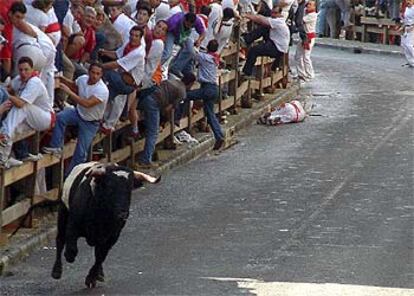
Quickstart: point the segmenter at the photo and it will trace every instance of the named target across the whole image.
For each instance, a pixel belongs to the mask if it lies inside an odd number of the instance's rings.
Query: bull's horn
[[[140,180],[146,181],[150,183],[157,183],[161,180],[161,176],[157,177],[154,177],[144,173],[136,171],[134,171],[134,177]]]

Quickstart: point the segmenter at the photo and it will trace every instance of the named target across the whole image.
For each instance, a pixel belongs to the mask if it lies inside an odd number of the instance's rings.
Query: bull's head
[[[100,206],[100,210],[104,211],[108,219],[112,218],[118,221],[119,223],[124,224],[129,215],[130,202],[132,189],[134,189],[142,186],[143,182],[156,183],[160,182],[160,177],[156,178],[146,174],[136,171],[134,171],[126,167],[115,165],[117,164],[100,164],[93,167],[88,174],[91,178],[91,185],[96,201]]]

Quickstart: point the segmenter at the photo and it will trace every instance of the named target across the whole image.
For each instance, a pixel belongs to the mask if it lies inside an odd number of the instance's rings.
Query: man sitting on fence
[[[12,166],[9,160],[13,139],[17,131],[26,126],[38,131],[43,131],[52,128],[56,118],[53,109],[53,102],[49,97],[45,86],[37,75],[33,68],[33,61],[27,57],[21,57],[18,62],[17,66],[19,74],[12,81],[8,89],[9,95],[9,99],[14,105],[9,112],[3,121],[0,136],[0,164],[6,167]]]
[[[253,68],[255,64],[257,57],[262,56],[266,56],[278,59],[282,59],[284,54],[288,52],[289,47],[290,35],[289,29],[281,13],[283,8],[277,6],[272,9],[272,17],[265,17],[260,15],[246,14],[245,17],[254,22],[264,26],[270,27],[268,38],[259,44],[250,48],[248,51],[247,59],[243,71],[245,78],[252,78]],[[263,38],[267,36],[259,36]],[[264,34],[265,30],[262,31]]]
[[[108,98],[109,94],[108,88],[102,80],[103,72],[102,64],[94,63],[89,66],[88,75],[82,75],[74,82],[64,78],[61,79],[60,88],[68,94],[69,96],[77,105],[76,107],[67,107],[57,115],[57,121],[53,131],[52,137],[48,147],[44,147],[43,151],[48,154],[61,154],[64,143],[64,137],[66,126],[78,126],[78,131],[77,144],[70,164],[65,173],[65,177],[69,174],[73,167],[86,161],[92,142],[99,128],[99,124],[103,116]]]

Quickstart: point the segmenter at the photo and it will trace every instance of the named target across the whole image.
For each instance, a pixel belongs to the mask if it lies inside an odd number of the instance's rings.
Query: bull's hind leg
[[[118,234],[108,241],[106,244],[102,245],[96,245],[95,248],[95,263],[91,268],[85,280],[85,285],[89,288],[93,288],[96,286],[96,282],[99,281],[104,282],[104,278],[103,267],[102,265],[105,260],[107,255],[112,247],[116,242],[119,236],[119,234]]]
[[[54,265],[52,270],[52,274],[51,274],[54,279],[60,279],[62,274],[62,262],[61,258],[65,243],[66,229],[68,213],[68,210],[64,207],[66,206],[61,205],[59,209],[58,216],[58,220],[56,242],[56,257]]]

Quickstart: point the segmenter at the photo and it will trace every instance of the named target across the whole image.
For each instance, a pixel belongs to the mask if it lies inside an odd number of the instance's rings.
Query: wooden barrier
[[[31,206],[47,200],[57,200],[62,190],[64,165],[67,160],[73,155],[76,144],[74,139],[65,144],[62,155],[58,157],[54,155],[45,155],[42,159],[32,162],[26,162],[21,166],[8,169],[0,168],[0,244],[7,243],[8,236],[22,217],[26,214]],[[259,58],[256,64],[256,69],[258,74],[257,79],[239,82],[240,70],[241,63],[240,58],[239,30],[236,26],[233,38],[237,42],[230,42],[228,47],[222,52],[222,59],[226,62],[227,70],[222,70],[219,80],[220,92],[220,97],[215,107],[216,113],[221,113],[228,109],[234,115],[240,107],[251,107],[252,91],[256,91],[260,98],[266,88],[274,89],[287,87],[288,63],[288,55],[286,54],[280,67],[275,71],[270,70],[273,60],[269,58]],[[91,147],[89,160],[93,158],[93,150],[96,145],[102,145],[105,150],[98,161],[105,162],[121,162],[133,166],[136,155],[144,149],[144,139],[136,140],[130,139],[121,147],[114,151],[113,146],[114,136],[128,137],[126,130],[131,127],[129,122],[120,122],[113,133],[107,136],[98,132]],[[188,110],[189,115],[181,120],[178,127],[172,121],[165,123],[158,137],[157,144],[173,138],[175,132],[186,129],[191,133],[194,124],[204,119],[204,113],[201,109],[196,114],[192,114],[192,110]],[[36,178],[41,170],[46,170],[52,174],[48,180],[51,185],[47,192],[39,196],[35,195]],[[41,134],[32,131],[18,136],[17,141],[32,139],[33,153],[38,153],[40,149],[40,143]],[[10,205],[10,198],[9,187],[19,184],[24,182],[24,198]],[[25,221],[25,227],[33,227],[33,215]],[[227,84],[228,94],[224,99],[223,87]]]

